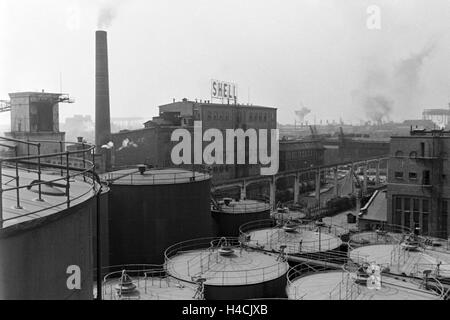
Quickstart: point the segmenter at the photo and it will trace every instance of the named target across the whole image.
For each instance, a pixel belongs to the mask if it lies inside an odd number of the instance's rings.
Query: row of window
[[[430,200],[426,199],[406,197],[394,197],[394,214],[393,218],[394,224],[401,225],[411,229],[415,228],[419,228],[421,234],[428,235],[430,228],[429,224],[431,211]],[[448,215],[448,201],[443,199],[440,203],[439,213],[436,216],[437,224],[442,230],[446,230]],[[432,230],[435,232],[440,230]]]
[[[237,115],[238,121],[244,121],[246,120],[250,122],[266,122],[271,121],[275,119],[275,114],[268,112],[245,112],[239,111]],[[232,115],[230,111],[207,111],[207,120],[222,120],[226,121],[231,120]]]
[[[409,158],[414,159],[418,157],[419,156],[417,152],[415,151],[413,151],[409,153]],[[395,157],[399,157],[400,158],[405,156],[403,151],[399,151],[401,150],[395,152]],[[438,155],[441,157],[445,159],[449,158],[448,157],[448,153],[446,152],[442,152]],[[420,153],[420,157],[425,157],[425,153],[424,146]]]
[[[426,185],[430,185],[430,171],[428,170],[424,170],[422,174],[422,184]],[[418,176],[417,172],[408,172],[408,179],[413,181],[417,181],[418,177]],[[395,179],[402,180],[404,179],[404,172],[400,171],[395,171],[394,174]]]
[[[320,158],[320,153],[315,150],[298,150],[300,151],[295,151],[285,152],[286,158],[286,160],[294,160],[306,158],[311,158],[311,157],[316,160]]]
[[[424,199],[405,197],[394,197],[394,204],[395,208],[394,213],[394,224],[403,226],[409,228],[419,228],[422,235],[427,235],[429,230],[430,201],[428,199]]]

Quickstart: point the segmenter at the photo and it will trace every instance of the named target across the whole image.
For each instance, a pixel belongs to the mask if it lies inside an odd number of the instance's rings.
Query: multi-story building
[[[450,199],[450,167],[448,155],[450,151],[450,132],[439,130],[411,130],[410,136],[395,136],[391,138],[390,157],[388,168],[388,187],[387,191],[388,207],[388,223],[400,225],[413,229],[419,228],[421,234],[437,237],[447,238],[450,230],[450,222],[448,218]]]
[[[249,129],[277,129],[276,108],[233,104],[218,104],[207,101],[191,101],[183,100],[165,105],[159,106],[159,116],[146,123],[143,129],[128,131],[122,131],[113,135],[113,142],[115,146],[113,161],[115,168],[144,163],[159,167],[169,167],[173,165],[171,161],[171,150],[178,142],[171,142],[171,135],[174,130],[181,128],[187,129],[192,134],[194,130],[194,121],[201,121],[203,134],[207,129],[216,129],[220,130],[225,140],[227,129],[241,129],[245,131]],[[238,164],[235,158],[234,164],[215,164],[211,166],[214,181],[223,180],[256,175],[260,175],[260,164],[248,165],[249,151],[248,144],[245,151],[246,165]],[[224,140],[224,162],[226,149]],[[210,143],[203,142],[203,148]],[[268,146],[270,153],[270,140]],[[235,150],[237,149],[235,141]]]
[[[279,157],[280,171],[286,171],[308,168],[316,166],[320,166],[324,164],[324,153],[325,149],[320,139],[297,139],[293,140],[285,139],[281,139],[279,143]]]

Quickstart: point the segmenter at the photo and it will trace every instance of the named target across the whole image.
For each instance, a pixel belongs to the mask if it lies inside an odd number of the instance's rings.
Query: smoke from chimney
[[[106,5],[102,7],[101,6],[98,16],[98,21],[97,23],[98,29],[102,29],[102,30],[110,27],[115,17],[117,12],[115,7],[111,5]]]
[[[372,64],[370,69],[367,70],[361,83],[361,87],[353,92],[353,97],[356,103],[364,108],[367,117],[372,121],[378,124],[390,120],[394,107],[403,110],[413,110],[421,106],[418,100],[418,94],[420,90],[420,73],[426,58],[433,52],[436,46],[433,44],[425,47],[418,54],[413,54],[409,57],[401,60],[395,65],[380,65]]]
[[[108,62],[108,56],[107,33],[104,31],[96,31],[96,82],[95,119],[95,142],[98,149],[110,142],[111,136],[110,113],[109,79]]]
[[[97,26],[99,30],[104,30],[110,27],[112,24],[118,13],[119,9],[120,6],[126,2],[130,2],[130,0],[104,0],[99,8]]]

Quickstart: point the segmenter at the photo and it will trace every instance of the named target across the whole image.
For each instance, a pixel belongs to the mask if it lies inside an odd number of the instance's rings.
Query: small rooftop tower
[[[11,123],[11,132],[4,134],[8,137],[15,139],[37,141],[41,140],[58,141],[65,141],[65,133],[59,131],[59,102],[72,102],[67,95],[56,93],[47,93],[43,91],[41,92],[28,92],[10,93]],[[60,147],[51,143],[42,145],[41,153],[52,153]],[[24,144],[17,144],[17,154],[20,156],[28,153]],[[36,154],[35,150],[31,150],[30,154]]]

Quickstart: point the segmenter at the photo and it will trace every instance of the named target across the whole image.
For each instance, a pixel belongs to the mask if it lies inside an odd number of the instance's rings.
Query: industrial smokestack
[[[96,31],[96,99],[95,106],[96,104],[95,125],[95,141],[98,153],[100,151],[102,146],[108,144],[111,140],[110,108],[109,85],[108,59],[107,36],[106,31]]]

